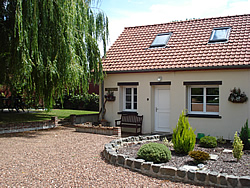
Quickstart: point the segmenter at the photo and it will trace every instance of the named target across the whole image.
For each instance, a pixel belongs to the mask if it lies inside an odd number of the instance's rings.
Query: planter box
[[[121,137],[121,128],[119,127],[106,127],[92,126],[76,125],[76,132],[79,132],[92,133],[106,135],[114,135],[120,137]]]

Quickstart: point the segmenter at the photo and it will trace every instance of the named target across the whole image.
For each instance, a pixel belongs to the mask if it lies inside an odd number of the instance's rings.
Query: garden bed
[[[241,176],[250,176],[250,151],[248,150],[244,151],[244,155],[242,157],[239,162],[234,158],[232,153],[226,153],[222,150],[226,149],[232,150],[233,149],[230,143],[226,143],[228,144],[222,145],[222,144],[215,148],[205,148],[201,147],[200,148],[198,144],[196,144],[194,150],[199,150],[204,151],[210,154],[214,154],[219,156],[218,160],[214,161],[215,160],[208,160],[205,164],[205,168],[209,169],[211,171],[215,171],[221,173],[226,173],[230,175]],[[172,156],[171,160],[168,162],[161,165],[163,165],[172,166],[178,168],[185,165],[197,166],[198,165],[194,164],[193,159],[187,155],[184,155],[176,154],[173,148],[172,147],[168,148],[170,149]],[[137,143],[139,144],[135,144],[119,148],[118,153],[119,154],[123,154],[128,156],[131,158],[137,158],[137,153],[140,148],[144,143]],[[162,143],[164,142],[158,141],[158,143]]]

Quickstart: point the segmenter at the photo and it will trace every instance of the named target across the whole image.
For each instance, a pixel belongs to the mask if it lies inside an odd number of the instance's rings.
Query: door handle
[[[157,113],[158,109],[156,106],[156,111]]]

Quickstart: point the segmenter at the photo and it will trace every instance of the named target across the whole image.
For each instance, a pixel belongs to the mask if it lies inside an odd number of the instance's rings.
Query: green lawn
[[[9,123],[22,122],[41,121],[46,120],[50,120],[52,116],[57,116],[59,119],[64,118],[69,118],[71,114],[79,115],[86,114],[90,114],[99,113],[97,112],[92,111],[76,110],[58,109],[54,109],[50,112],[42,111],[38,110],[34,111],[30,111],[29,113],[25,113],[7,112],[3,112],[5,113],[0,112],[0,124]]]

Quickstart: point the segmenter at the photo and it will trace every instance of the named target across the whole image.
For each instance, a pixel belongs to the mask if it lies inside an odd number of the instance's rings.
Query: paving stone
[[[231,186],[233,187],[237,187],[238,183],[238,177],[237,176],[229,175],[228,175],[227,179]]]
[[[161,165],[162,164],[153,164],[152,167],[154,173],[158,173],[160,169]]]
[[[195,178],[195,176],[196,172],[192,170],[190,170],[187,172],[187,176],[189,180],[194,180]]]
[[[164,175],[168,175],[174,177],[176,173],[177,169],[177,168],[169,166],[161,166],[160,171],[161,174]]]
[[[177,171],[177,176],[181,178],[184,178],[186,176],[187,172],[187,170],[185,168],[181,167],[182,168],[178,168]]]
[[[150,170],[150,168],[153,163],[154,162],[143,162],[141,167],[143,171],[144,170]]]
[[[219,173],[217,172],[213,172],[215,171],[211,172],[208,173],[209,181],[215,184],[217,184],[217,177]]]
[[[110,160],[111,165],[112,164],[116,164],[117,158],[117,154],[112,154]]]
[[[135,159],[133,158],[126,158],[125,162],[126,166],[127,166],[131,168],[133,163]]]
[[[146,160],[140,159],[135,159],[134,162],[134,167],[137,169],[141,169],[142,163]]]
[[[242,186],[246,187],[250,187],[250,176],[243,176],[239,178],[239,180]]]
[[[124,165],[125,163],[125,158],[128,158],[128,156],[120,154],[117,155],[118,159],[117,160],[119,165]]]
[[[197,168],[199,167],[195,166],[184,165],[183,168],[187,170],[191,170],[195,171],[199,169]]]
[[[228,185],[227,180],[227,175],[223,173],[224,174],[220,174],[218,177],[218,182],[220,185],[227,186]]]
[[[196,176],[197,180],[204,182],[205,182],[207,176],[207,172],[203,171],[198,171],[197,173],[196,171]]]

